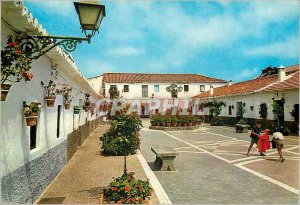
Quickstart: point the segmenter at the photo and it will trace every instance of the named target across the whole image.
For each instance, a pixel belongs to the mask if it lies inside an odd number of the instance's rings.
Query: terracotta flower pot
[[[188,126],[192,126],[193,125],[190,121],[190,123],[188,123]]]
[[[1,84],[1,101],[5,101],[8,94],[9,90],[11,86],[10,84]]]
[[[185,128],[186,127],[188,126],[188,123],[185,123],[183,124]]]
[[[166,126],[169,127],[170,127],[171,123],[166,123]]]
[[[67,110],[69,110],[71,105],[71,103],[69,102],[64,102],[64,108]]]
[[[180,127],[182,123],[178,122],[177,125],[177,127]]]
[[[88,106],[92,103],[89,101],[85,101],[84,104],[85,102],[85,106]]]
[[[177,123],[175,122],[171,124],[173,126],[171,127],[176,127],[177,125]]]
[[[83,110],[84,108],[85,112],[88,112],[89,111],[89,107],[87,106],[83,106]]]
[[[36,126],[37,124],[37,116],[29,116],[25,117],[25,118],[27,126]]]
[[[46,102],[48,107],[53,107],[55,103],[56,97],[57,96],[47,96],[46,98],[45,96]]]

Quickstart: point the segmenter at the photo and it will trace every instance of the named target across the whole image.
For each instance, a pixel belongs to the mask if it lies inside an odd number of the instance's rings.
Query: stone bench
[[[250,125],[244,124],[235,124],[236,128],[236,132],[242,133],[240,132],[247,133],[248,131],[248,127],[249,129]]]
[[[174,159],[176,158],[176,152],[171,148],[155,148],[151,147],[151,150],[155,153],[156,157],[156,159],[154,163],[155,166],[159,168],[160,171],[175,171]]]

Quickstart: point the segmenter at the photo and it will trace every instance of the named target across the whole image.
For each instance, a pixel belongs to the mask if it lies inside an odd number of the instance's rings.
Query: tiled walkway
[[[117,177],[122,175],[124,166],[124,157],[113,156],[111,157],[105,157],[100,154],[99,136],[103,134],[108,127],[108,125],[102,125],[92,133],[78,150],[73,157],[39,199],[38,203],[45,204],[97,204],[99,192],[100,192],[112,181],[112,177]],[[136,172],[136,177],[145,180],[147,177],[136,155],[132,155],[127,158],[128,170]],[[158,203],[155,193],[149,203]]]
[[[299,199],[298,191],[299,179],[299,138],[291,136],[285,138],[285,145],[284,152],[286,159],[284,163],[279,163],[277,151],[272,149],[267,151],[267,157],[259,157],[254,145],[251,157],[247,157],[245,154],[249,145],[249,133],[235,133],[234,128],[226,127],[216,127],[201,125],[198,130],[188,131],[156,131],[147,129],[150,123],[145,120],[143,122],[144,128],[141,132],[142,138],[141,152],[152,169],[154,170],[153,163],[155,157],[150,149],[152,146],[169,147],[174,148],[178,154],[175,160],[176,171],[172,172],[153,171],[173,204],[283,204],[297,204]]]

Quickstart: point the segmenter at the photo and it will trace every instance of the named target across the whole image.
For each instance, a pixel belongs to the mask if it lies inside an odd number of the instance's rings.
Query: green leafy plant
[[[56,96],[56,94],[60,91],[56,89],[56,84],[51,80],[50,79],[48,85],[47,85],[42,81],[41,80],[41,85],[42,85],[46,92],[47,97],[51,97]]]
[[[123,155],[134,154],[140,146],[139,131],[142,127],[142,123],[139,117],[136,113],[126,114],[126,109],[116,112],[117,115],[111,116],[111,125],[109,129],[99,138],[102,143],[103,153],[107,155]]]
[[[110,98],[113,99],[120,97],[119,96],[119,92],[117,88],[118,87],[110,87],[109,90]]]
[[[212,118],[211,123],[212,126],[223,126],[224,124],[224,122],[222,118],[218,116],[216,116]]]
[[[127,204],[141,204],[146,203],[147,200],[149,200],[152,192],[152,188],[151,188],[148,180],[145,181],[137,179],[134,177],[135,173],[133,172],[129,172],[129,174],[123,174],[122,176],[115,179],[111,182],[108,188],[109,189],[104,190],[104,194],[105,198],[108,203]]]
[[[280,132],[285,136],[289,135],[290,133],[290,129],[288,127],[276,124],[275,122],[274,125],[273,123],[270,131],[270,134],[273,134],[275,132]]]
[[[29,116],[38,114],[40,112],[42,105],[41,107],[41,103],[36,100],[37,101],[33,101],[29,104],[27,101],[23,101],[23,111],[25,116]]]
[[[268,109],[267,104],[263,102],[263,103],[260,104],[259,112],[260,116],[262,119],[266,119],[267,117],[267,115],[268,111],[267,113]]]
[[[72,95],[72,87],[68,84],[62,84],[62,88],[58,89],[57,90],[57,94],[59,94],[63,95],[64,99],[64,102],[71,102],[73,98]]]
[[[246,119],[244,118],[240,119],[237,123],[238,124],[242,124],[246,125],[248,123]]]
[[[20,82],[23,78],[25,81],[29,81],[33,78],[33,74],[29,73],[31,66],[32,60],[25,54],[24,50],[21,49],[20,44],[20,37],[22,36],[15,36],[9,35],[7,41],[7,45],[3,48],[5,49],[1,49],[1,83],[5,83],[6,81],[15,82]]]
[[[280,106],[279,103],[278,104],[275,100],[272,105],[272,112],[278,116],[280,116],[284,114],[284,111],[283,106]]]
[[[220,115],[222,108],[222,106],[226,107],[226,103],[222,101],[218,101],[214,99],[212,101],[204,102],[200,104],[200,108],[202,109],[205,108],[209,108],[209,111],[211,115],[216,116]]]

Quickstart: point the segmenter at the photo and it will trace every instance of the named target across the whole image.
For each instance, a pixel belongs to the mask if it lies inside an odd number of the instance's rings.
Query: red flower
[[[131,202],[135,202],[136,199],[135,198],[131,198],[130,200]]]
[[[8,45],[10,47],[14,46],[13,45],[13,42],[9,42]]]
[[[119,201],[115,204],[123,204],[121,203],[123,202]]]
[[[124,189],[125,191],[129,191],[130,189],[130,187],[125,187]]]
[[[12,46],[15,47],[17,46],[17,43],[13,42]]]
[[[135,172],[129,172],[130,175],[135,175]]]
[[[22,74],[23,76],[27,74],[25,70],[22,70]]]
[[[18,53],[22,53],[22,50],[19,49],[15,51]]]
[[[119,189],[115,187],[112,187],[111,190],[116,191]]]
[[[127,180],[129,181],[133,178],[130,177],[128,177]]]
[[[32,79],[33,78],[33,74],[31,73],[29,73],[28,76],[29,79]]]
[[[123,203],[124,201],[123,197],[122,199],[121,197],[120,202]]]
[[[144,188],[140,185],[137,186],[139,190],[142,190]]]

